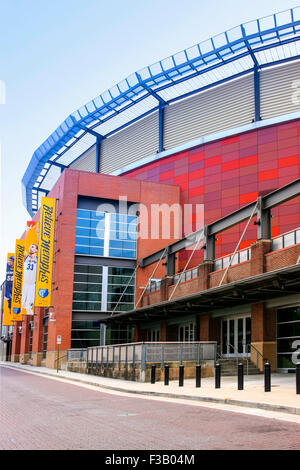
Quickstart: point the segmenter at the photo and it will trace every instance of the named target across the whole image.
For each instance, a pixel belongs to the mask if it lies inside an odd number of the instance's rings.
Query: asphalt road
[[[285,449],[298,449],[300,445],[300,424],[244,414],[176,403],[106,393],[7,368],[0,366],[0,450],[56,450],[89,449],[122,450],[174,450]]]

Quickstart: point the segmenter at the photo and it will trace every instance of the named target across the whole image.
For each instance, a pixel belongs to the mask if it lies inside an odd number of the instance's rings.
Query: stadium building
[[[33,220],[38,220],[41,197],[48,195],[57,199],[55,261],[53,288],[53,305],[48,309],[36,308],[34,318],[26,317],[13,328],[11,360],[55,367],[57,334],[62,336],[61,350],[135,341],[216,341],[221,358],[241,356],[250,357],[261,370],[266,357],[274,370],[286,371],[295,367],[292,358],[300,337],[300,196],[300,7],[238,26],[134,73],[69,116],[33,154],[22,181],[24,203]],[[162,237],[164,221],[160,219],[159,235],[155,238],[129,237],[129,233],[136,233],[141,223],[141,206],[150,209],[152,204],[190,206],[192,210],[189,220],[195,233],[192,239],[187,231],[176,237],[173,226],[169,237]],[[195,226],[201,206],[204,214],[203,228]],[[127,198],[126,210],[120,210],[119,198]],[[113,235],[126,231],[127,235],[120,240]]]

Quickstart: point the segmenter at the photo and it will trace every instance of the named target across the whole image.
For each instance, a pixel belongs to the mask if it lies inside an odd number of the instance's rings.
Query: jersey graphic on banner
[[[37,265],[38,257],[37,259],[38,247],[38,223],[34,221],[27,222],[27,228],[25,240],[25,252],[24,263],[23,278],[22,301],[22,315],[34,315],[33,306],[34,308],[35,289],[36,283]]]

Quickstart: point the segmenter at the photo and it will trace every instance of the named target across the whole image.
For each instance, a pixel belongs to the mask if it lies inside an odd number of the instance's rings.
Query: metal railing
[[[71,361],[86,362],[87,360],[87,349],[69,349],[71,350],[67,350],[67,361]]]
[[[214,270],[220,270],[224,269],[228,267],[232,258],[233,258],[233,259],[231,265],[235,265],[243,262],[248,261],[251,259],[251,249],[252,248],[248,247],[237,252],[234,257],[233,256],[233,254],[228,255],[214,260]]]
[[[263,356],[251,343],[247,343],[246,346],[247,350],[251,357],[251,348],[256,354],[256,366],[258,369],[258,359],[260,356],[262,360],[262,364],[264,364],[264,362],[268,362],[268,359]]]
[[[145,371],[147,363],[157,363],[164,367],[164,362],[179,362],[181,365],[183,361],[194,361],[198,362],[204,360],[211,360],[216,361],[217,342],[186,342],[182,343],[176,342],[147,342],[145,343],[133,343],[105,346],[91,347],[87,349],[87,367],[92,366],[100,366],[116,368],[125,365],[125,369],[131,364],[133,368],[137,364],[141,364],[141,369]]]
[[[151,279],[145,291],[145,293],[154,292],[160,290],[161,286],[161,279]]]
[[[227,346],[228,346],[233,350],[236,355],[236,359],[237,365],[238,367],[239,359],[243,359],[241,360],[244,361],[246,360],[246,365],[247,375],[249,375],[249,360],[247,356],[246,357],[241,353],[239,353],[238,348],[235,346],[234,346],[228,342],[227,341]]]
[[[188,270],[183,273],[179,273],[173,276],[173,284],[176,284],[180,278],[180,276],[182,276],[180,282],[181,283],[198,277],[198,269],[197,267]]]
[[[233,253],[216,259],[214,261],[214,271],[225,269],[229,266],[231,261],[231,265],[236,265],[246,261],[251,261],[251,247],[248,247],[238,251],[235,255]],[[275,251],[280,249],[300,243],[300,228],[293,230],[272,238],[271,251]],[[176,284],[182,275],[180,282],[181,283],[198,277],[198,269],[199,268],[195,267],[183,273],[184,274],[179,273],[173,276],[173,284]],[[146,290],[147,293],[156,291],[161,288],[161,279],[152,279],[149,284]]]
[[[281,235],[277,236],[272,239],[271,247],[271,251],[275,251],[290,246],[300,243],[300,228],[293,230]]]

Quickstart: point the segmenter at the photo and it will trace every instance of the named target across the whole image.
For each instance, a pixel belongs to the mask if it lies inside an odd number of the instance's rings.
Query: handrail
[[[263,356],[263,354],[261,354],[261,352],[257,350],[257,348],[250,343],[246,344],[246,345],[249,349],[250,347],[250,355],[251,353],[251,347],[256,353],[256,365],[258,368],[258,356],[260,356],[261,357],[263,362],[265,361],[268,362],[268,359]]]
[[[246,360],[247,366],[247,375],[250,375],[248,374],[249,368],[248,361],[248,357],[245,357],[241,354],[243,353],[239,353],[237,348],[236,347],[232,345],[227,341],[227,346],[229,345],[234,351],[237,355],[236,359],[237,361],[237,367],[238,365],[238,360],[240,355],[243,360],[247,359]]]
[[[66,356],[67,358],[67,353],[66,355],[57,357],[54,362],[56,362],[60,360],[65,358]]]

